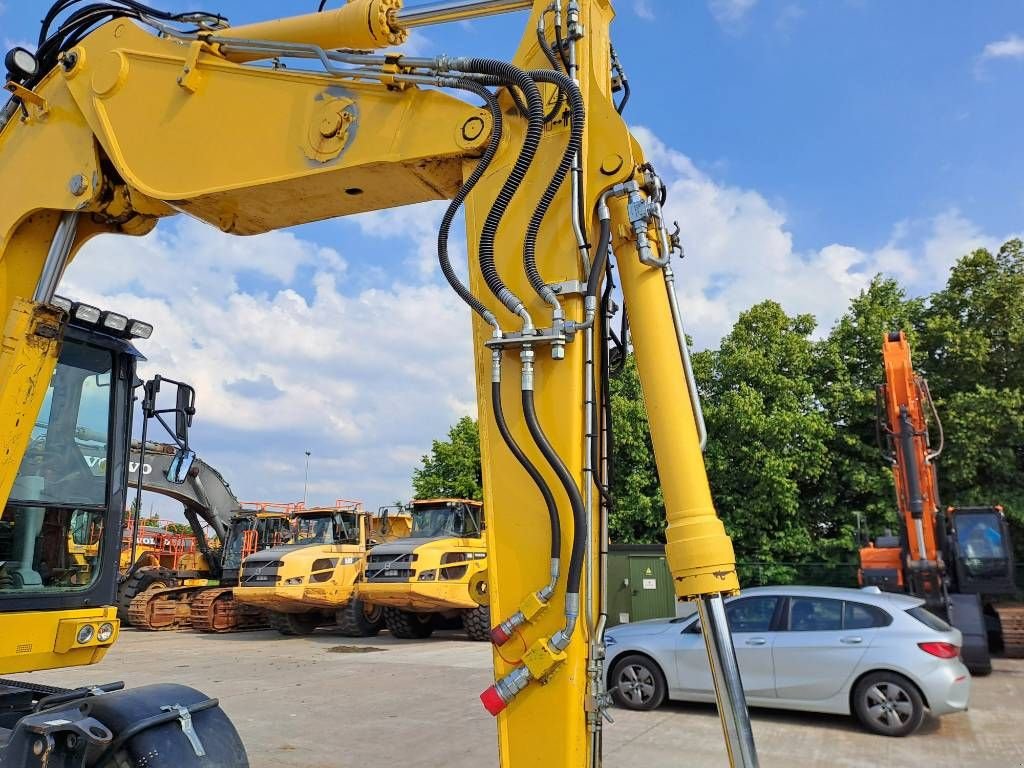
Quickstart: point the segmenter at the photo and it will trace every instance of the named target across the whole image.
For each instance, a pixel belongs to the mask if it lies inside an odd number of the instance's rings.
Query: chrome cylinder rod
[[[395,13],[395,18],[399,26],[404,29],[458,21],[528,9],[533,6],[532,0],[442,0],[428,4],[404,7]]]
[[[729,755],[730,765],[745,768],[757,768],[758,762],[744,691],[730,632],[727,623],[724,602],[721,595],[703,596],[697,600],[697,608],[714,683],[717,704]]]
[[[70,254],[76,236],[79,213],[72,211],[65,211],[61,216],[48,252],[33,295],[33,302],[48,303],[52,300]]]

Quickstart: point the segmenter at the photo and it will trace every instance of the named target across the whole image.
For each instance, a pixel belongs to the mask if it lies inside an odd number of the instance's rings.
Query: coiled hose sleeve
[[[572,510],[573,522],[573,536],[566,585],[566,594],[579,594],[582,570],[585,558],[587,523],[582,496],[567,467],[551,445],[543,431],[537,417],[534,401],[534,393],[532,389],[523,389],[522,400],[525,421],[533,438],[545,459],[554,471],[568,496]]]
[[[541,225],[558,191],[572,167],[574,158],[580,150],[585,126],[585,109],[583,99],[579,89],[573,81],[562,73],[546,70],[535,70],[528,73],[535,81],[552,83],[568,98],[571,114],[571,126],[569,139],[560,161],[548,185],[537,204],[527,228],[524,242],[523,259],[525,271],[532,286],[540,297],[557,309],[559,305],[556,295],[547,284],[540,273],[536,262],[536,243]]]
[[[522,300],[509,289],[502,279],[495,265],[495,240],[500,223],[517,190],[521,185],[539,147],[543,126],[544,110],[539,90],[533,79],[523,70],[509,63],[491,59],[472,58],[458,61],[454,68],[461,71],[495,76],[500,81],[518,87],[526,97],[528,109],[527,119],[528,125],[520,153],[489,211],[482,227],[479,244],[479,261],[484,280],[491,291],[513,314],[522,314],[525,310]]]
[[[438,231],[437,248],[438,261],[442,272],[456,294],[489,324],[497,329],[498,323],[494,315],[460,280],[452,266],[448,252],[448,240],[451,226],[458,211],[474,187],[482,177],[493,159],[499,147],[503,129],[503,120],[500,107],[494,94],[481,85],[471,80],[460,78],[457,82],[457,87],[480,96],[485,101],[492,118],[492,130],[489,143],[476,166],[463,185],[452,199],[442,218]]]
[[[522,450],[509,431],[503,412],[500,382],[492,382],[491,389],[493,411],[494,417],[500,433],[507,447],[540,490],[549,516],[551,536],[551,558],[556,559],[560,558],[561,540],[561,527],[555,500],[550,488],[543,476]]]

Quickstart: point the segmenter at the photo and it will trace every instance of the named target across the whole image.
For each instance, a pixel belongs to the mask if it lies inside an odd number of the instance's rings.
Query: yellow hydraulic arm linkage
[[[447,280],[472,309],[488,529],[489,591],[495,653],[495,685],[481,697],[497,718],[502,766],[598,766],[605,699],[602,643],[607,515],[603,492],[600,358],[606,335],[602,287],[613,255],[629,317],[667,512],[667,554],[679,597],[695,600],[701,613],[730,759],[735,764],[756,765],[756,756],[721,598],[739,590],[732,545],[713,507],[702,458],[703,430],[669,264],[672,248],[661,210],[665,188],[616,109],[612,86],[623,79],[608,36],[613,10],[609,0],[456,0],[406,8],[400,0],[353,0],[331,11],[234,27],[209,17],[131,12],[41,55],[41,70],[8,85],[15,94],[0,122],[0,300],[7,319],[0,375],[0,426],[6,451],[0,463],[0,497],[6,498],[29,436],[31,418],[53,360],[55,320],[48,306],[57,276],[85,239],[100,232],[144,234],[162,217],[181,212],[242,236],[337,216],[437,199],[453,200],[440,228],[439,259]],[[453,57],[424,58],[374,52],[403,42],[409,28],[508,11],[528,13],[526,31],[510,61]],[[460,204],[465,207],[470,279],[465,286],[447,260],[447,230]],[[287,58],[287,69],[264,64]]]

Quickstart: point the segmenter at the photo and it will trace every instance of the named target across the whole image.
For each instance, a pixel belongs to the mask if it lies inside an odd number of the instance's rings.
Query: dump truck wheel
[[[342,635],[350,637],[369,637],[377,635],[383,627],[383,607],[371,605],[359,599],[354,599],[336,611],[336,623]]]
[[[123,625],[130,626],[129,611],[131,604],[135,597],[150,589],[159,588],[167,588],[176,586],[180,583],[171,570],[157,566],[149,566],[137,569],[129,579],[119,586],[117,616]]]
[[[286,636],[303,636],[312,634],[319,625],[323,623],[321,617],[316,613],[295,614],[275,612],[270,612],[269,617],[271,627]]]
[[[400,639],[421,639],[429,637],[433,631],[433,614],[416,613],[389,607],[384,607],[384,623],[393,636]]]
[[[462,614],[462,622],[469,639],[476,641],[490,641],[490,611],[488,606],[480,606],[476,608],[467,610]]]

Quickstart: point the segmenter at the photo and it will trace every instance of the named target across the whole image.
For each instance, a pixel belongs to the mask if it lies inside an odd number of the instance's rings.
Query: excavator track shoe
[[[232,588],[214,588],[204,590],[191,599],[191,625],[194,630],[206,633],[218,633],[267,628],[269,624],[266,613],[252,606],[239,603],[234,599]]]

